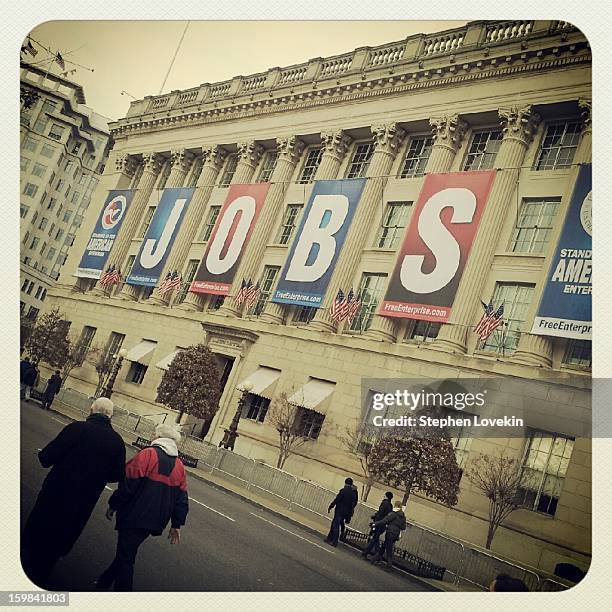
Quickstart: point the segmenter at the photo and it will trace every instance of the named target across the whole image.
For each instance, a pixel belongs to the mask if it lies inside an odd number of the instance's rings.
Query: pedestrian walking
[[[353,484],[353,479],[349,477],[345,479],[345,485],[339,492],[328,508],[328,514],[334,507],[335,510],[330,529],[325,541],[333,546],[337,546],[340,535],[345,523],[350,523],[358,498],[357,491]]]
[[[393,510],[392,502],[393,494],[391,491],[386,492],[377,512],[371,516],[372,521],[370,538],[366,547],[362,554],[367,559],[369,554],[375,554],[380,548],[380,537],[387,527],[385,526],[374,527],[374,523],[383,519]]]
[[[28,372],[34,368],[32,364],[29,357],[26,357],[20,361],[20,398],[25,400],[26,392],[26,380]]]
[[[56,394],[58,393],[61,387],[62,383],[60,372],[59,370],[56,370],[54,374],[49,378],[45,391],[43,395],[42,406],[43,409],[49,410]]]
[[[113,586],[115,591],[132,591],[134,566],[138,549],[148,536],[160,536],[170,521],[169,539],[171,544],[178,544],[180,540],[180,529],[185,523],[188,512],[188,501],[186,475],[183,463],[178,457],[177,444],[180,440],[180,434],[176,428],[166,424],[159,424],[155,430],[155,438],[149,447],[145,447],[127,463],[125,478],[110,498],[106,515],[109,520],[116,514],[117,545],[115,558],[95,583],[96,589],[109,589]]]
[[[39,372],[37,364],[32,362],[29,367],[28,366],[23,375],[24,395],[26,401],[29,401],[31,396],[32,388],[36,386],[36,384],[39,374]]]
[[[384,518],[373,523],[373,528],[385,527],[384,556],[388,569],[392,568],[393,551],[395,543],[399,538],[402,531],[406,529],[406,520],[401,501],[396,501],[392,512],[388,513]],[[383,551],[381,547],[372,561],[375,564],[380,564]]]
[[[84,422],[75,422],[67,425],[38,455],[41,466],[51,469],[44,481],[34,506],[24,526],[21,542],[23,568],[30,579],[39,586],[46,587],[50,575],[59,558],[68,554],[79,537],[89,518],[107,482],[117,482],[123,478],[125,462],[125,446],[123,440],[112,428],[110,419],[113,413],[113,402],[106,398],[99,398],[92,404],[90,414]]]
[[[346,525],[349,524],[353,514],[358,502],[358,492],[357,488],[354,483],[351,484],[353,497],[351,515],[348,520],[344,521],[340,523],[340,533],[339,540],[344,542],[346,539]]]

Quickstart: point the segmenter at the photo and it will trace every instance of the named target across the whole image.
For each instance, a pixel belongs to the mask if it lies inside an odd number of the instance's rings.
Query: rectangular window
[[[143,381],[148,368],[148,366],[141,364],[137,362],[132,362],[131,366],[128,372],[126,380],[133,383],[138,384],[142,384]]]
[[[31,320],[35,320],[37,318],[39,311],[39,309],[33,306],[30,306],[27,316],[27,318]]]
[[[362,143],[356,145],[352,160],[347,169],[346,178],[350,179],[353,178],[361,178],[365,176],[368,168],[375,148],[373,143]]]
[[[43,217],[40,222],[38,228],[38,229],[42,230],[46,229],[48,223],[48,219],[45,217]]]
[[[38,186],[34,184],[30,183],[26,183],[23,193],[28,196],[33,197],[35,196],[38,190]]]
[[[361,282],[358,294],[356,294],[361,296],[361,304],[359,310],[350,327],[351,330],[362,332],[366,331],[370,326],[375,312],[384,291],[387,277],[387,274],[376,274],[364,273]]]
[[[61,240],[62,236],[63,238],[64,230],[62,229],[58,229],[56,234],[55,236],[55,240]]]
[[[224,171],[221,177],[219,184],[220,187],[228,187],[231,183],[238,164],[238,156],[235,154],[228,156],[226,161]]]
[[[72,152],[73,155],[78,155],[80,151],[81,145],[82,144],[78,142],[73,145]]]
[[[539,198],[537,199],[523,199],[517,223],[514,229],[511,245],[511,252],[530,253],[542,253],[546,250],[552,231],[555,218],[557,214],[561,198]]]
[[[196,187],[199,179],[201,175],[203,168],[203,164],[201,160],[195,162],[190,173],[186,187]]]
[[[37,211],[34,211],[31,221],[32,227],[35,224],[38,217],[39,216]]]
[[[296,416],[297,428],[301,436],[306,438],[317,439],[320,433],[325,417],[324,415],[313,410],[300,407]]]
[[[140,230],[137,236],[137,239],[143,239],[150,225],[153,216],[155,212],[156,208],[155,206],[149,206],[146,212],[141,225]]]
[[[298,182],[300,184],[307,184],[311,183],[321,162],[323,152],[323,148],[310,148],[306,156],[304,163]]]
[[[43,289],[43,291],[40,299],[42,300],[40,301],[44,301],[46,297],[47,291],[47,289]]]
[[[189,289],[197,271],[199,264],[199,260],[189,260],[186,268],[182,278],[183,282],[179,292],[175,297],[174,304],[179,304],[183,303],[187,296],[189,291]]]
[[[29,165],[31,160],[28,158],[22,155],[21,157],[20,155],[20,171],[24,172],[27,171]]]
[[[524,284],[497,283],[493,297],[493,305],[496,310],[502,303],[504,307],[503,319],[504,323],[495,330],[484,343],[483,349],[505,354],[513,353],[517,348],[522,327],[527,315],[528,309],[533,297],[534,285]]]
[[[64,222],[68,223],[70,220],[72,213],[73,212],[69,210],[65,212],[63,218],[63,222]]]
[[[294,232],[297,226],[297,221],[303,205],[301,204],[289,204],[286,209],[284,218],[278,234],[276,242],[279,244],[285,245],[289,243]]]
[[[388,202],[375,243],[376,248],[396,249],[402,239],[412,204],[412,202]]]
[[[406,333],[405,340],[409,342],[422,343],[432,342],[436,339],[442,324],[428,321],[417,320],[413,322],[410,322]]]
[[[65,131],[64,127],[58,124],[53,123],[50,129],[48,136],[53,139],[60,141]]]
[[[51,247],[48,252],[46,258],[47,260],[51,260],[55,257],[57,250],[56,252],[56,248],[52,247]]]
[[[30,207],[24,204],[20,204],[20,216],[23,220],[27,215]]]
[[[47,210],[53,210],[55,206],[57,200],[54,198],[50,198],[49,202],[47,206]]]
[[[27,230],[22,241],[22,244],[26,245],[30,237],[30,234]]]
[[[211,235],[219,214],[221,206],[217,205],[210,205],[207,218],[201,232],[200,241],[204,242],[208,241]]]
[[[220,309],[223,304],[225,299],[225,295],[217,295],[215,296],[211,296],[208,306],[208,310],[212,311],[216,311]]]
[[[32,174],[37,177],[40,177],[45,176],[44,175],[47,170],[47,166],[43,164],[39,163],[35,163],[32,170]]]
[[[39,243],[39,238],[37,237],[33,237],[29,248],[33,250],[37,248]]]
[[[270,404],[270,400],[255,394],[248,394],[246,400],[245,413],[245,418],[263,423]]]
[[[535,170],[547,170],[567,168],[571,166],[580,139],[581,129],[579,122],[548,125],[541,146],[535,165]]]
[[[33,288],[34,290],[35,285],[31,280],[29,283],[28,289],[27,287],[26,293],[29,295],[31,295]]]
[[[74,203],[76,203],[80,198],[80,193],[76,191],[72,194],[71,202]]]
[[[44,135],[45,130],[48,122],[46,117],[45,117],[40,116],[36,121],[33,127],[34,131]]]
[[[583,369],[590,370],[592,363],[592,342],[588,340],[569,339],[563,359],[563,365],[577,369]]]
[[[41,246],[40,252],[41,256],[42,254],[43,256],[46,249],[47,245],[47,242],[43,242]]]
[[[409,178],[423,176],[427,164],[430,156],[433,142],[433,137],[420,137],[416,138],[411,138],[404,161],[399,174],[399,178]]]
[[[171,171],[171,164],[169,159],[163,165],[157,182],[156,189],[159,190],[163,190],[165,187]]]
[[[150,298],[153,292],[154,288],[155,287],[144,286],[140,288],[139,301],[145,301],[149,298]]]
[[[311,322],[314,318],[318,309],[314,307],[304,306],[298,306],[292,321],[294,323],[302,323],[307,324]]]
[[[110,335],[105,348],[105,362],[109,357],[114,358],[120,350],[126,335],[116,332],[112,331]]]
[[[43,112],[51,113],[55,111],[56,107],[56,103],[53,101],[47,99],[47,100],[44,101],[42,109]]]
[[[23,150],[27,150],[32,152],[36,152],[38,145],[38,141],[28,136],[24,139],[23,144]],[[43,151],[40,153],[44,155],[44,145],[43,147]]]
[[[81,333],[78,343],[79,350],[78,351],[78,360],[79,365],[82,365],[88,352],[89,352],[93,339],[96,333],[97,329],[96,327],[88,326],[84,326]]]
[[[467,426],[454,426],[448,428],[448,432],[450,439],[455,451],[455,455],[458,467],[463,470],[467,462],[472,441],[472,430]],[[461,417],[471,418],[474,416],[464,411],[462,411]],[[449,413],[449,416],[455,417],[457,413],[453,414]]]
[[[48,233],[49,237],[51,237],[55,228],[55,224],[53,223],[52,223],[49,229]]]
[[[26,280],[24,280],[22,286],[21,285],[21,290],[22,292],[26,291],[26,290],[28,286],[29,282],[26,278]]]
[[[492,168],[502,139],[502,132],[499,130],[478,131],[473,134],[463,170],[480,170]]]
[[[42,147],[41,152],[41,156],[48,158],[54,157],[53,156],[55,152],[55,148],[53,146],[46,144],[45,143]]]
[[[517,503],[526,508],[554,516],[574,446],[574,439],[563,435],[534,430],[530,432],[522,465],[521,487],[517,490]]]
[[[36,298],[34,299],[39,299],[43,289],[40,285],[37,289],[37,290],[34,297]]]
[[[277,163],[279,155],[278,151],[268,151],[264,156],[261,168],[257,182],[261,183],[264,182],[269,182]]]
[[[276,277],[281,267],[273,266],[265,266],[260,284],[260,292],[257,300],[253,307],[249,310],[248,314],[252,314],[256,316],[260,316],[264,310],[272,292]]]

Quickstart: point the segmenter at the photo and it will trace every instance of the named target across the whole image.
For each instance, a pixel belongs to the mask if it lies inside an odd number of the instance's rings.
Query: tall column
[[[304,143],[294,136],[276,139],[279,155],[276,165],[270,180],[271,184],[267,193],[265,202],[251,236],[245,252],[242,257],[236,272],[230,295],[235,295],[244,279],[252,279],[255,283],[255,278],[276,220],[281,212],[284,195],[297,163],[304,148]],[[236,306],[232,300],[227,300],[218,312],[238,317],[242,309]]]
[[[549,336],[543,336],[532,334],[527,331],[523,331],[520,336],[518,346],[512,358],[515,362],[542,367],[551,367],[553,355],[553,338]],[[574,157],[574,164],[591,163],[592,150],[591,99],[579,99],[579,105],[582,110],[582,117],[583,127],[580,141]],[[554,246],[543,265],[541,281],[534,292],[534,298],[528,312],[524,326],[524,330],[530,330],[538,309],[542,294],[548,282],[548,274],[550,263],[555,251]],[[579,166],[574,166],[568,178],[568,185],[574,185],[579,171]],[[559,223],[558,230],[551,241],[555,246],[563,223]],[[572,189],[566,189],[567,197],[571,197]]]
[[[112,264],[122,267],[121,273],[125,273],[124,265],[131,242],[141,222],[161,167],[161,159],[158,153],[143,154],[143,171],[137,186],[135,195],[129,207],[121,229],[117,235],[117,239],[110,254],[109,260]],[[122,291],[115,297],[136,300],[136,295],[130,285],[124,284]]]
[[[335,325],[329,314],[331,304],[339,289],[347,292],[353,283],[354,275],[374,219],[379,210],[381,193],[387,178],[381,178],[389,175],[393,161],[405,136],[404,130],[395,123],[373,126],[371,130],[376,144],[368,169],[368,177],[353,219],[332,275],[331,282],[321,305],[310,326],[321,331],[332,331]]]
[[[115,171],[113,174],[116,178],[109,177],[108,182],[112,185],[113,181],[116,184],[110,189],[128,189],[133,179],[136,169],[138,165],[138,161],[130,154],[120,154],[115,159]],[[89,281],[89,279],[84,279],[78,278],[72,285],[73,290],[81,290],[81,282]],[[105,295],[103,288],[96,284],[91,294],[100,296]]]
[[[194,159],[194,157],[192,153],[186,150],[173,150],[170,157],[171,169],[166,185],[166,188],[179,188],[184,186],[185,179]]]
[[[264,151],[263,147],[253,140],[248,142],[239,143],[238,146],[239,161],[237,165],[236,170],[232,179],[231,184],[249,184],[252,180],[256,168]]]
[[[433,138],[432,148],[425,172],[428,174],[448,172],[451,167],[456,154],[461,145],[468,126],[466,122],[460,119],[458,114],[439,117],[430,118],[430,124],[432,128]]]
[[[225,150],[217,146],[202,148],[202,169],[193,198],[186,213],[185,218],[180,229],[165,267],[160,278],[165,278],[166,274],[174,270],[181,272],[183,268],[200,223],[202,219],[218,174],[227,154]],[[192,299],[191,303],[186,303],[192,298],[200,298],[200,294],[189,293],[187,299],[181,306],[188,310],[197,310],[198,302]],[[167,305],[169,301],[169,297],[167,293],[165,296],[154,295],[147,301],[154,304]]]
[[[251,180],[264,150],[262,146],[253,141],[238,144],[239,161],[230,184],[248,184]],[[205,163],[198,184],[198,189],[202,190],[203,206],[205,207],[215,183],[217,175],[222,167],[226,152],[218,147],[212,147],[210,157]],[[209,294],[189,292],[185,300],[178,308],[190,311],[201,311]]]
[[[473,319],[477,312],[482,294],[482,290],[497,247],[511,198],[517,186],[517,178],[527,150],[537,129],[539,118],[532,110],[530,106],[516,107],[498,110],[504,134],[497,156],[495,165],[499,168],[480,222],[480,229],[477,233],[455,297],[449,322],[443,325],[437,338],[432,344],[432,348],[446,352],[464,354],[466,350],[467,333],[475,323]]]
[[[341,130],[321,133],[321,142],[323,145],[323,152],[321,160],[315,176],[315,180],[327,180],[336,178],[341,165],[352,139]],[[268,301],[261,318],[266,321],[279,324],[283,322],[287,305]]]

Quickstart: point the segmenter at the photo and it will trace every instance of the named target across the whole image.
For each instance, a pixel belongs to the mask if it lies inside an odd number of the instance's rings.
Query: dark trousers
[[[375,527],[373,530],[366,548],[363,552],[364,555],[377,553],[380,547],[380,537],[385,530],[385,527]]]
[[[48,395],[46,393],[43,397],[42,402],[42,408],[49,410],[53,402],[55,395],[56,394],[52,394]]]
[[[345,516],[336,512],[334,515],[330,528],[330,530],[326,539],[330,544],[337,545],[342,529],[343,531]]]
[[[46,550],[42,547],[33,548],[23,548],[21,552],[21,560],[23,569],[27,576],[38,586],[42,588],[48,588],[48,581],[51,574],[60,557],[54,550]]]
[[[381,561],[381,553],[383,554],[386,562],[389,567],[392,567],[393,563],[393,552],[395,543],[399,536],[394,536],[387,533],[383,545],[376,554],[375,561]]]
[[[145,529],[123,529],[118,531],[118,537],[116,555],[112,563],[97,580],[97,587],[103,589],[109,589],[114,583],[114,590],[119,591],[132,591],[134,566],[137,553],[139,547],[150,534],[150,531]]]

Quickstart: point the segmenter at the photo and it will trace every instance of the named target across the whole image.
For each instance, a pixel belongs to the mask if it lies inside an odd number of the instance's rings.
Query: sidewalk
[[[240,498],[266,510],[298,526],[306,529],[316,536],[322,538],[326,536],[329,530],[330,522],[306,509],[300,511],[291,509],[285,502],[275,499],[273,495],[267,495],[259,493],[238,484],[218,474],[211,473],[207,469],[186,467],[187,472],[192,476],[230,494]],[[475,591],[482,591],[466,587],[460,588],[456,585],[446,582],[416,576],[396,567],[394,571],[405,574],[412,580],[420,582],[438,590],[452,592]],[[83,420],[83,413],[68,404],[56,400],[51,410],[74,420]],[[122,436],[125,442],[133,446],[138,434],[130,435],[124,431],[118,431]],[[359,554],[359,549],[345,543],[344,546],[355,554]]]

